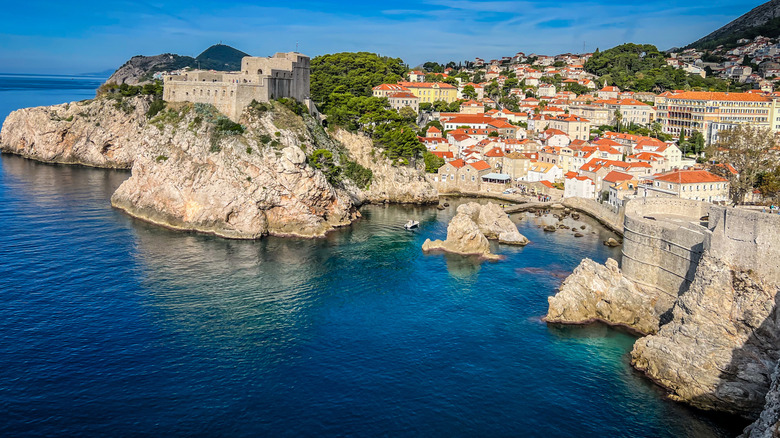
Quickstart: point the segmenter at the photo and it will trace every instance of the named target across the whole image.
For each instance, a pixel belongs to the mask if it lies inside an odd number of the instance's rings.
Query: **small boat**
[[[419,223],[418,221],[410,220],[405,224],[404,223],[404,228],[408,230],[414,229],[419,227]]]

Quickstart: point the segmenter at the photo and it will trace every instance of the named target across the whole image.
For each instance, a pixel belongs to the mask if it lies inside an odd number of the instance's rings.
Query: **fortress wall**
[[[587,214],[595,218],[609,228],[618,233],[623,234],[625,209],[615,209],[611,206],[607,204],[603,204],[591,199],[575,197],[565,198],[562,202],[564,206],[578,210]]]
[[[709,241],[710,231],[699,224],[699,218],[706,214],[707,203],[673,198],[649,198],[632,200],[627,203],[624,224],[623,258],[621,262],[623,274],[628,278],[641,284],[654,287],[671,294],[676,295],[687,289],[693,280],[700,259]],[[677,219],[673,221],[663,219],[664,215],[673,216]]]
[[[735,267],[756,272],[762,278],[776,284],[780,284],[780,215],[774,215],[750,210],[729,208],[718,206],[711,206],[709,210],[710,219],[709,225],[712,235],[709,247],[710,254]]]

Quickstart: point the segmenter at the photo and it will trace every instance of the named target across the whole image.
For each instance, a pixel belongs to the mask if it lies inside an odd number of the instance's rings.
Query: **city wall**
[[[610,229],[620,234],[624,234],[624,220],[625,210],[614,208],[608,204],[603,204],[591,199],[576,197],[571,197],[563,199],[563,206],[570,208],[575,209],[591,216]]]
[[[780,225],[780,216],[745,210],[716,206],[705,202],[672,198],[649,198],[632,200],[627,203],[624,221],[622,271],[626,277],[640,284],[658,289],[667,293],[677,295],[688,289],[693,280],[701,257],[706,252],[734,267],[756,272],[760,277],[773,282],[780,280],[780,235],[776,231]],[[708,221],[699,221],[704,216],[710,216]]]

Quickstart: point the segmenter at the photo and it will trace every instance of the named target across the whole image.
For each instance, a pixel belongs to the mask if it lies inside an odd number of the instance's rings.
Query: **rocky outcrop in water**
[[[157,114],[148,114],[150,100],[145,97],[123,98],[114,96],[52,107],[29,108],[11,113],[2,129],[2,150],[42,161],[112,168],[132,168],[132,175],[117,190],[112,199],[113,205],[138,218],[175,229],[192,230],[232,238],[254,239],[264,235],[321,236],[333,228],[346,225],[359,216],[351,199],[345,191],[330,184],[322,173],[307,165],[306,152],[317,148],[316,142],[301,118],[279,104],[273,103],[264,112],[246,111],[241,127],[226,125],[223,118],[209,105],[170,104]]]
[[[333,135],[346,149],[351,157],[359,164],[371,170],[374,176],[368,188],[355,194],[358,202],[366,201],[372,203],[396,203],[425,204],[438,202],[438,192],[431,182],[424,176],[424,168],[416,168],[405,166],[395,166],[377,150],[374,148],[372,140],[368,137],[339,129]]]
[[[66,164],[77,164],[105,168],[130,168],[136,157],[159,142],[158,133],[151,129],[145,115],[151,102],[145,98],[137,97],[123,100],[101,99],[44,107],[26,108],[12,112],[6,119],[0,131],[0,150],[44,162]]]
[[[608,259],[604,266],[589,259],[584,259],[574,271],[564,282],[556,295],[548,297],[548,313],[544,320],[551,323],[578,324],[599,321],[614,325],[624,326],[644,334],[654,333],[658,331],[660,318],[674,304],[674,297],[659,291],[648,291],[623,276],[615,259]]]
[[[780,317],[776,309],[777,287],[763,282],[750,271],[733,268],[705,253],[699,264],[694,281],[688,290],[681,294],[672,310],[672,321],[662,326],[656,335],[646,337],[637,341],[631,354],[633,365],[670,391],[673,399],[683,401],[700,408],[729,412],[753,418],[760,412],[780,355]]]
[[[422,247],[424,251],[441,250],[457,254],[472,255],[479,255],[486,258],[497,258],[497,256],[491,253],[488,239],[497,240],[501,243],[523,246],[529,243],[528,239],[519,232],[515,224],[510,220],[508,216],[497,204],[489,203],[484,205],[473,202],[458,206],[456,215],[450,222],[448,228],[447,239],[443,241],[426,239]]]

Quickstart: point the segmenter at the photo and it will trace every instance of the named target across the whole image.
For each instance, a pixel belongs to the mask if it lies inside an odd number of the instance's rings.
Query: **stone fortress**
[[[707,253],[733,267],[752,271],[769,282],[780,284],[780,235],[776,231],[780,225],[780,216],[735,208],[723,207],[700,201],[666,198],[640,198],[629,201],[625,207],[624,234],[621,268],[627,278],[642,285],[676,296],[687,290],[693,282],[702,256]]]
[[[258,102],[268,102],[274,99],[285,98],[293,98],[305,104],[311,109],[310,95],[310,57],[296,52],[277,53],[272,57],[243,57],[240,72],[220,72],[195,70],[176,75],[164,75],[164,85],[163,100],[170,102],[187,102],[211,104],[233,121],[237,121],[245,108],[254,100]]]

